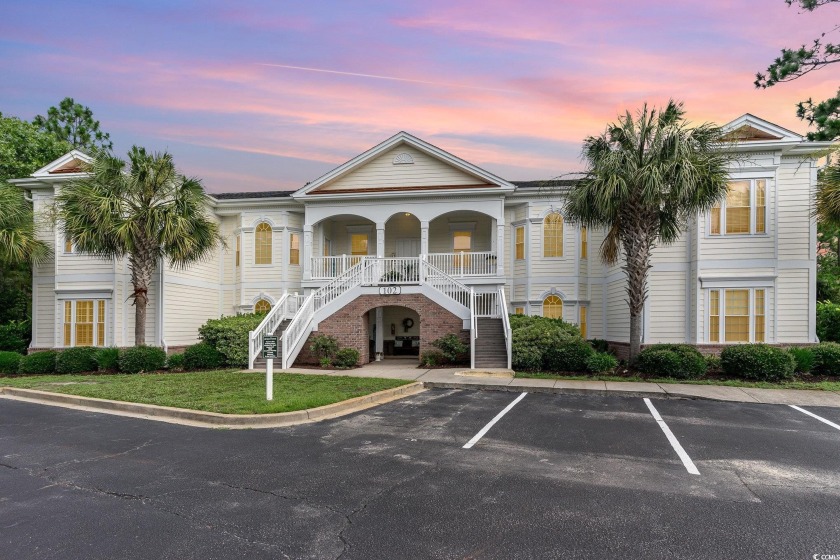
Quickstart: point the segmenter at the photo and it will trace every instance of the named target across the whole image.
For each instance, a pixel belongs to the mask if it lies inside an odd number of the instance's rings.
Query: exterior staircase
[[[286,329],[291,321],[291,318],[288,318],[281,321],[276,330],[272,334],[277,337],[279,341],[283,333]],[[253,369],[265,369],[266,363],[266,359],[262,357],[262,353],[259,353],[254,360],[253,365]]]
[[[478,335],[475,340],[475,348],[474,369],[508,369],[508,359],[505,333],[502,318],[484,317],[477,317]]]

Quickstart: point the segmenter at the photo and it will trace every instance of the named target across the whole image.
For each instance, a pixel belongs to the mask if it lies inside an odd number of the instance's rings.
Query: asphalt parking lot
[[[529,394],[483,391],[433,390],[340,419],[272,430],[209,430],[11,401],[0,399],[0,559],[211,558],[632,558],[817,558],[840,554],[840,409],[688,400],[664,400],[623,397]]]

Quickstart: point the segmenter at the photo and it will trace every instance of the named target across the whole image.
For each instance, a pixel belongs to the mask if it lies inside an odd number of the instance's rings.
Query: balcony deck
[[[394,283],[419,283],[419,260],[423,259],[436,268],[448,275],[458,279],[483,278],[492,278],[497,276],[497,257],[494,251],[484,251],[480,252],[435,253],[414,257],[397,257],[383,258],[382,280]],[[310,280],[330,280],[339,276],[360,262],[364,256],[356,255],[338,255],[334,256],[311,257],[311,273]]]

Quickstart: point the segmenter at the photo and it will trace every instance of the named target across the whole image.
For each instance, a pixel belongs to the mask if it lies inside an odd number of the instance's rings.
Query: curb
[[[601,389],[572,388],[498,384],[460,383],[453,382],[423,382],[424,387],[428,389],[456,389],[513,392],[519,393],[524,392],[531,393],[593,395],[601,396],[614,395],[632,397],[665,398],[672,396],[682,398],[697,398],[687,396],[683,397],[672,393],[643,391],[628,391]]]
[[[0,387],[0,397],[27,402],[78,409],[93,412],[97,412],[206,428],[223,428],[232,429],[285,427],[339,417],[419,393],[425,390],[423,384],[417,382],[315,408],[305,410],[281,413],[236,415],[129,402],[86,397],[28,389]]]

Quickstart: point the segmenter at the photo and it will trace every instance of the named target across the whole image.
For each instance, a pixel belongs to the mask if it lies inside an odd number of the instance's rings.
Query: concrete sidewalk
[[[457,388],[487,390],[579,394],[604,394],[667,398],[689,398],[739,402],[840,407],[840,392],[813,390],[742,388],[717,385],[674,384],[641,382],[583,381],[559,379],[544,379],[512,378],[499,372],[492,375],[483,375],[460,368],[430,369],[418,368],[416,359],[398,359],[372,363],[354,370],[330,370],[299,368],[292,368],[287,371],[292,373],[392,378],[422,382],[426,388]]]

